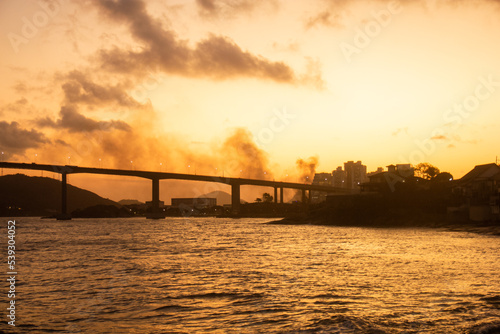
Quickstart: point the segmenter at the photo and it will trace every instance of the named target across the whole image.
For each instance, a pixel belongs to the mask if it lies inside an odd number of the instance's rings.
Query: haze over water
[[[170,218],[163,221],[136,219],[51,221],[34,218],[17,219],[19,308],[16,329],[26,332],[97,333],[353,333],[449,333],[478,332],[477,327],[494,321],[500,329],[500,289],[498,237],[461,232],[450,232],[428,229],[385,229],[268,225],[261,219]]]

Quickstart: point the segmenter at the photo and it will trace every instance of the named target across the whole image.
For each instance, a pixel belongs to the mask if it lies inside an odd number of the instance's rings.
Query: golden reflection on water
[[[406,332],[451,333],[499,318],[500,291],[498,238],[469,234],[420,229],[376,229],[298,226],[262,225],[263,220],[175,219],[157,222],[132,219],[121,221],[96,221],[76,220],[66,225],[56,222],[26,222],[23,239],[23,292],[30,305],[23,308],[23,320],[40,329],[92,332],[104,332],[111,327],[117,332],[206,332],[277,332],[284,331],[360,333],[373,331],[401,333]]]

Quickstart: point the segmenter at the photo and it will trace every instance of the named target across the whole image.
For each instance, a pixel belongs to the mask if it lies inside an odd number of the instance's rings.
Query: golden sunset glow
[[[12,161],[147,170],[286,180],[298,180],[297,159],[318,158],[317,171],[331,171],[348,160],[361,160],[371,170],[391,164],[428,162],[460,178],[475,165],[496,161],[500,123],[500,3],[492,0],[464,1],[355,1],[319,0],[309,1],[183,0],[161,1],[9,1],[0,2],[1,47],[0,114],[0,147],[3,161]],[[142,201],[150,197],[149,183],[129,180],[130,185],[115,188],[112,177],[74,176],[70,182],[115,200],[137,195]],[[186,191],[172,183],[168,196]]]

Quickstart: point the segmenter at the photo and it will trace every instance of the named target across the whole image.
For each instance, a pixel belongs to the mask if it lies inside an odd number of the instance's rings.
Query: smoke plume
[[[296,165],[298,170],[299,176],[299,182],[310,183],[311,183],[314,177],[315,171],[318,164],[318,158],[316,155],[305,160],[303,159],[299,159],[296,161]]]

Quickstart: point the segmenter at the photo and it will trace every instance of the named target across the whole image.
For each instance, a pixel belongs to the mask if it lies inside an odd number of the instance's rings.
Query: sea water
[[[16,218],[16,332],[54,333],[476,333],[500,330],[500,237],[431,229],[381,229],[303,225],[269,225],[265,219],[172,218],[162,220],[130,219],[76,219],[69,221],[42,220],[37,218]],[[9,332],[14,330],[7,322],[8,283],[5,285],[0,314],[3,330]],[[2,235],[7,236],[7,218],[3,218]],[[2,239],[2,248],[7,258],[7,241]]]

